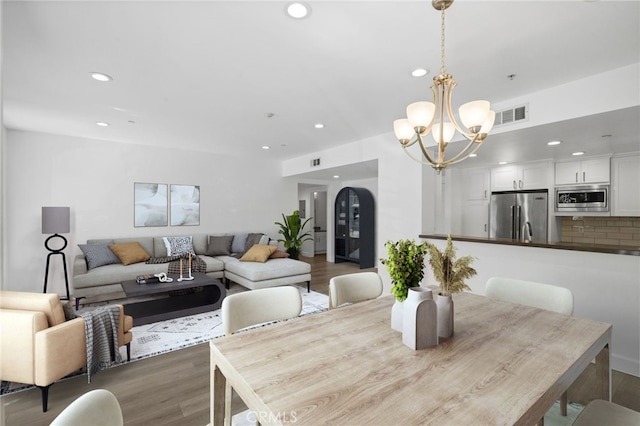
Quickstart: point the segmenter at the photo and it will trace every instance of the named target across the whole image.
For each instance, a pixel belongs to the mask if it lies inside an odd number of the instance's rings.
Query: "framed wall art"
[[[155,183],[134,183],[134,227],[156,227],[168,225],[168,185]]]
[[[200,224],[200,185],[176,185],[172,184],[170,187],[170,204],[171,208],[170,221],[171,226],[196,226]]]

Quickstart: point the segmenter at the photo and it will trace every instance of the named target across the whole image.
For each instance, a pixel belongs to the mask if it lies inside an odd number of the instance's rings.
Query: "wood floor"
[[[127,426],[165,425],[204,426],[209,422],[209,351],[207,343],[106,370],[94,375],[90,385],[85,376],[64,380],[53,385],[50,390],[48,413],[41,413],[40,391],[36,389],[0,397],[0,425],[12,426],[47,425],[69,404],[80,395],[92,389],[104,388],[114,393],[120,402]],[[323,255],[312,258],[300,258],[312,264],[311,290],[327,294],[329,280],[332,276],[360,271],[357,265],[347,263],[335,264],[326,262]],[[640,412],[640,378],[613,371],[613,401]],[[592,399],[594,372],[588,369],[569,390],[569,400],[584,403]]]

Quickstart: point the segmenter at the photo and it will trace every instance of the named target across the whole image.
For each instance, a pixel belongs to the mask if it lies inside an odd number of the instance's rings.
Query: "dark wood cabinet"
[[[364,188],[345,187],[338,194],[335,201],[335,262],[338,263],[347,261],[357,263],[363,268],[370,268],[375,266],[375,211],[374,200],[371,192]]]

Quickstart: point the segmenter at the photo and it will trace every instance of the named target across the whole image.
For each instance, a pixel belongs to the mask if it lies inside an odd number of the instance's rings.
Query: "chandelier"
[[[456,85],[452,75],[446,72],[445,63],[445,10],[452,4],[454,0],[432,0],[432,6],[437,10],[441,10],[441,65],[440,74],[433,78],[432,90],[434,102],[421,101],[410,104],[407,108],[407,118],[394,120],[394,132],[406,153],[413,159],[423,164],[432,166],[438,173],[449,165],[459,163],[475,153],[482,144],[493,126],[496,112],[490,110],[490,103],[485,100],[472,101],[459,106],[459,117],[463,127],[457,121],[452,111],[451,99],[453,90]],[[454,136],[456,129],[468,142],[465,147],[451,158],[445,159],[445,149]],[[433,156],[427,149],[428,145],[424,138],[430,131],[435,141],[436,151]],[[418,143],[426,161],[415,157],[406,149]]]

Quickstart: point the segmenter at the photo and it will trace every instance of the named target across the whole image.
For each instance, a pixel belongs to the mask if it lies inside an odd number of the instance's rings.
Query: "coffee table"
[[[167,294],[166,297],[123,304],[125,314],[133,316],[133,325],[141,325],[164,320],[211,311],[219,309],[226,294],[225,286],[218,280],[210,278],[203,273],[193,273],[194,280],[177,282],[179,275],[169,275],[174,281],[169,283],[139,284],[134,280],[125,281],[121,283],[123,289],[127,297],[135,297]],[[184,294],[174,295],[168,294],[171,292],[196,288],[202,287],[201,291]]]

